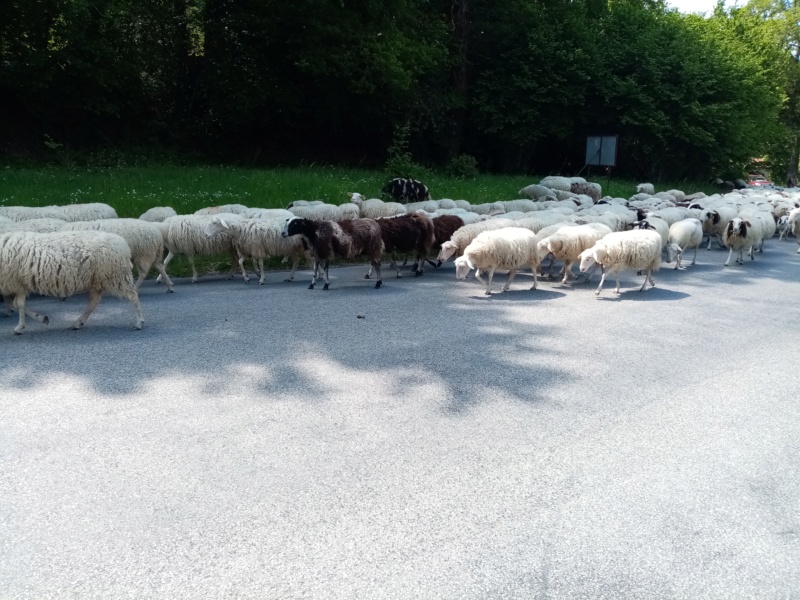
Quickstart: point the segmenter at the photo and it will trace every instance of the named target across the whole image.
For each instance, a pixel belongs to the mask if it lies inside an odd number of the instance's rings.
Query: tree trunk
[[[787,186],[792,187],[797,186],[798,176],[798,161],[800,157],[800,135],[794,137],[792,151],[787,165],[786,180]]]

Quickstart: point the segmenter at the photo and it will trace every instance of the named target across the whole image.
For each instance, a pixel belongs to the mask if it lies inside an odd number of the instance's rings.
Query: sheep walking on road
[[[464,280],[471,269],[476,269],[476,279],[486,285],[485,294],[491,295],[492,280],[496,269],[509,270],[508,278],[501,291],[507,291],[520,268],[527,267],[531,269],[534,280],[532,290],[537,288],[537,273],[539,266],[539,258],[536,234],[527,229],[511,227],[495,230],[489,230],[481,233],[465,248],[464,253],[455,260],[457,279]],[[480,271],[489,271],[486,283],[480,276]]]
[[[283,238],[301,234],[310,248],[314,259],[314,272],[309,289],[314,289],[319,269],[323,268],[325,279],[324,290],[329,290],[329,267],[331,259],[338,256],[347,259],[366,254],[377,273],[377,281],[374,288],[380,288],[382,284],[381,271],[381,259],[385,246],[382,238],[381,229],[374,219],[357,219],[338,222],[330,221],[312,221],[305,218],[295,217],[286,221],[282,231]]]
[[[89,303],[86,309],[72,325],[72,329],[80,329],[95,309],[104,292],[127,299],[131,302],[135,317],[134,329],[141,329],[143,322],[142,312],[131,273],[131,251],[123,238],[116,234],[97,231],[71,231],[50,233],[16,232],[0,235],[0,293],[5,297],[12,297],[14,306],[19,311],[19,323],[13,330],[18,335],[25,329],[25,315],[30,316],[45,324],[49,323],[48,317],[26,309],[26,298],[31,293],[62,298],[85,292],[89,292]]]
[[[581,253],[580,271],[585,272],[596,263],[601,265],[604,271],[595,295],[599,295],[606,278],[610,273],[614,274],[616,282],[614,293],[620,293],[619,275],[623,270],[632,269],[645,271],[645,279],[639,291],[644,291],[645,287],[648,282],[655,287],[652,272],[658,270],[660,266],[662,243],[661,237],[657,231],[646,229],[610,233],[600,240],[592,247]]]

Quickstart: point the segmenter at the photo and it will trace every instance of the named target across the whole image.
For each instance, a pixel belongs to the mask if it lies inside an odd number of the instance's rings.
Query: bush
[[[446,174],[452,177],[460,179],[475,179],[479,174],[478,164],[476,159],[472,155],[462,154],[452,158],[445,170]]]
[[[387,150],[388,157],[385,167],[385,173],[389,179],[397,177],[420,179],[424,180],[429,173],[425,167],[414,161],[409,148],[410,126],[409,122],[404,124],[396,126],[393,141]]]

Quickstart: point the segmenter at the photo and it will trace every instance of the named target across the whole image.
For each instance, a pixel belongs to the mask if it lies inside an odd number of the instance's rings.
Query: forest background
[[[586,135],[619,135],[616,174],[651,181],[704,181],[739,177],[756,168],[771,173],[778,184],[797,172],[800,137],[800,8],[790,1],[754,0],[742,7],[717,6],[711,15],[685,15],[657,0],[170,0],[6,0],[0,4],[0,158],[6,166],[40,162],[111,167],[157,162],[273,167],[324,164],[383,170],[396,175],[419,176],[435,170],[464,178],[483,173],[578,173],[584,168]]]

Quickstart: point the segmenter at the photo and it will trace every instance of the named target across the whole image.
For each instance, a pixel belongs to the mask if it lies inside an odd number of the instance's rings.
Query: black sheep
[[[405,178],[393,178],[382,188],[382,192],[392,198],[407,202],[412,201],[422,201],[431,199],[428,187],[423,183],[417,180]]]
[[[337,257],[348,259],[361,255],[369,256],[372,268],[376,269],[378,279],[374,288],[381,288],[382,282],[380,264],[384,248],[381,229],[374,219],[358,219],[342,221],[316,221],[296,217],[287,220],[282,232],[282,236],[302,235],[310,247],[314,260],[314,273],[309,289],[314,289],[318,271],[321,265],[324,270],[325,282],[323,289],[329,290],[329,266],[332,258]]]

